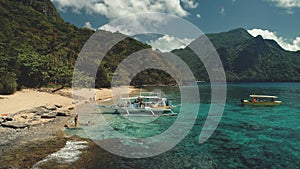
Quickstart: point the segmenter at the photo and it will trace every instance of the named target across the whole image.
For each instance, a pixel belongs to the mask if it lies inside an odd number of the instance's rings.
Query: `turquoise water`
[[[210,138],[204,144],[199,144],[199,135],[205,121],[210,105],[210,85],[206,83],[200,83],[199,87],[201,103],[197,118],[193,127],[185,138],[176,146],[170,150],[160,155],[143,159],[130,159],[112,155],[104,157],[99,154],[95,153],[95,164],[90,168],[193,168],[299,168],[300,164],[300,83],[240,83],[228,84],[227,89],[227,100],[224,112],[221,120],[216,130]],[[111,114],[104,114],[104,117],[115,130],[123,134],[134,137],[148,137],[156,135],[168,129],[175,121],[177,117],[161,117],[147,124],[137,123],[132,122],[119,115]],[[250,94],[261,94],[276,95],[283,101],[282,105],[273,107],[262,107],[240,106],[240,98],[246,98]],[[175,104],[180,104],[180,95],[179,90],[175,87],[160,87]],[[66,133],[76,134],[82,137],[87,137],[83,130],[70,130]],[[103,140],[115,139],[113,135],[99,135],[98,139]],[[150,88],[147,90],[152,90],[155,88]],[[99,116],[96,112],[94,115]]]

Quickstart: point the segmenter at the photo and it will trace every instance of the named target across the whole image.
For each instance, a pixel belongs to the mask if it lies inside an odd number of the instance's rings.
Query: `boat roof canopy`
[[[262,95],[250,95],[250,97],[255,98],[279,98],[276,96]]]

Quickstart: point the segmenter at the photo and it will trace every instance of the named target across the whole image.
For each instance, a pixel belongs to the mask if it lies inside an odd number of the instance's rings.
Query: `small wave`
[[[33,169],[37,169],[41,168],[39,166],[47,162],[52,161],[59,163],[70,163],[74,162],[79,159],[81,152],[80,150],[87,148],[89,146],[85,145],[88,143],[85,141],[67,141],[65,147],[60,150],[59,151],[49,155],[42,160],[36,163],[32,168]]]

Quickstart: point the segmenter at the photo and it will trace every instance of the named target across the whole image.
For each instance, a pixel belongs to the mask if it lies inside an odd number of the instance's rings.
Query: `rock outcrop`
[[[40,106],[42,107],[37,107],[32,109],[20,111],[10,116],[0,117],[0,126],[8,128],[19,129],[24,129],[24,128],[37,125],[47,123],[54,120],[58,117],[66,117],[71,115],[70,111],[64,110],[66,111],[59,111],[59,107],[63,107],[61,106]]]

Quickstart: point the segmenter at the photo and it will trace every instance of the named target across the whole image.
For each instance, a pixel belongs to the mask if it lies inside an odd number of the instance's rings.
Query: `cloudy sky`
[[[215,33],[227,31],[237,28],[246,28],[248,32],[254,36],[261,35],[266,39],[275,39],[285,50],[295,51],[300,50],[300,0],[52,0],[52,1],[64,19],[69,22],[80,27],[87,27],[93,29],[103,29],[113,31],[117,30],[126,34],[133,35],[128,30],[123,27],[117,29],[108,24],[117,19],[135,14],[153,12],[165,13],[174,15],[190,22],[205,33]],[[177,37],[169,34],[165,34],[155,39],[150,39],[146,42],[150,44],[155,48],[158,48],[163,51],[167,51],[176,48],[183,47],[192,41],[193,37]],[[138,25],[146,27],[156,19],[159,20],[159,18],[152,17],[148,25],[143,23],[148,20],[144,20]]]

